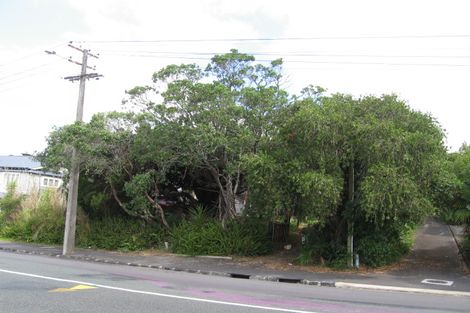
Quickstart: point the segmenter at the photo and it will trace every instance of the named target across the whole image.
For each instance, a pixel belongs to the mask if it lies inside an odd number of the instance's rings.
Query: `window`
[[[60,182],[59,183],[59,179],[49,178],[42,178],[42,186],[49,187],[58,187]]]
[[[19,179],[19,173],[5,173],[4,175],[4,179],[7,185],[13,182],[17,182]]]

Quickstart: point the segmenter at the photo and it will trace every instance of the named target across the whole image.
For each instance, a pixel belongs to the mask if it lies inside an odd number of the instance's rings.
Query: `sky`
[[[196,63],[204,67],[214,54],[226,53],[233,48],[252,54],[262,63],[282,57],[284,64],[283,87],[293,94],[298,94],[302,88],[310,84],[324,87],[331,93],[342,92],[357,97],[395,93],[413,109],[432,115],[447,134],[446,147],[454,152],[465,142],[470,142],[470,103],[469,99],[470,67],[470,2],[463,0],[396,0],[392,1],[370,0],[293,0],[289,1],[247,0],[230,1],[218,0],[167,0],[0,0],[0,155],[14,155],[39,152],[46,147],[46,138],[53,129],[74,122],[79,86],[62,78],[80,74],[80,66],[67,61],[70,57],[80,63],[82,53],[69,47],[69,43],[98,55],[99,59],[89,58],[89,65],[97,68],[89,71],[104,75],[102,79],[87,81],[85,94],[84,117],[86,122],[97,112],[123,110],[121,103],[126,91],[134,86],[151,84],[151,74],[169,64]],[[54,51],[56,55],[46,54],[45,50]]]

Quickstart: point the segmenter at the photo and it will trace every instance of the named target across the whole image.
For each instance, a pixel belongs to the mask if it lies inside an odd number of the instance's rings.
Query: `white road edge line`
[[[106,289],[121,291],[126,292],[170,298],[185,300],[201,302],[233,306],[243,307],[266,310],[283,312],[302,313],[318,313],[320,312],[298,310],[292,309],[287,309],[254,305],[231,302],[220,301],[201,298],[190,297],[180,296],[168,294],[146,291],[130,289],[98,284],[93,283],[74,280],[53,277],[45,276],[34,274],[0,269],[0,272],[10,274],[28,277],[48,280],[62,282],[85,285]]]
[[[353,288],[374,290],[393,291],[402,292],[419,293],[441,295],[470,297],[470,292],[441,290],[433,289],[410,288],[406,287],[397,287],[393,286],[375,285],[364,284],[341,282],[335,282],[335,286],[339,288]]]

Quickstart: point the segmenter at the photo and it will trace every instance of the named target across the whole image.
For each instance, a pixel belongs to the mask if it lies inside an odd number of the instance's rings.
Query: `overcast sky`
[[[169,1],[119,0],[0,0],[0,155],[31,153],[45,149],[47,135],[54,128],[74,121],[79,84],[66,81],[62,77],[80,74],[80,67],[67,61],[68,56],[81,62],[81,53],[66,46],[69,41],[100,55],[100,59],[90,59],[90,63],[104,79],[87,82],[85,100],[85,121],[97,112],[120,110],[124,91],[138,85],[150,84],[151,74],[167,64],[196,63],[205,66],[212,54],[228,52],[232,47],[254,55],[261,63],[281,57],[284,61],[284,88],[295,94],[308,84],[319,85],[331,92],[349,93],[355,96],[395,93],[412,108],[433,115],[447,132],[447,145],[451,151],[457,150],[464,141],[470,142],[470,97],[470,2],[450,0],[381,1],[377,0],[270,1],[174,0]],[[55,51],[58,56],[48,55],[43,50]],[[230,39],[277,39],[255,41]]]

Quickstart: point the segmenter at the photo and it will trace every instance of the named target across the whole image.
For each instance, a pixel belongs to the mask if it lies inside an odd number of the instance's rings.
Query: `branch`
[[[112,192],[113,197],[118,204],[128,215],[136,217],[138,216],[136,213],[130,210],[128,210],[120,199],[117,194],[117,192],[112,182],[109,182],[110,187]]]
[[[164,225],[167,229],[170,229],[170,227],[165,218],[163,208],[153,199],[147,194],[149,193],[145,193],[146,198],[147,198],[150,202],[160,214],[161,220]]]

